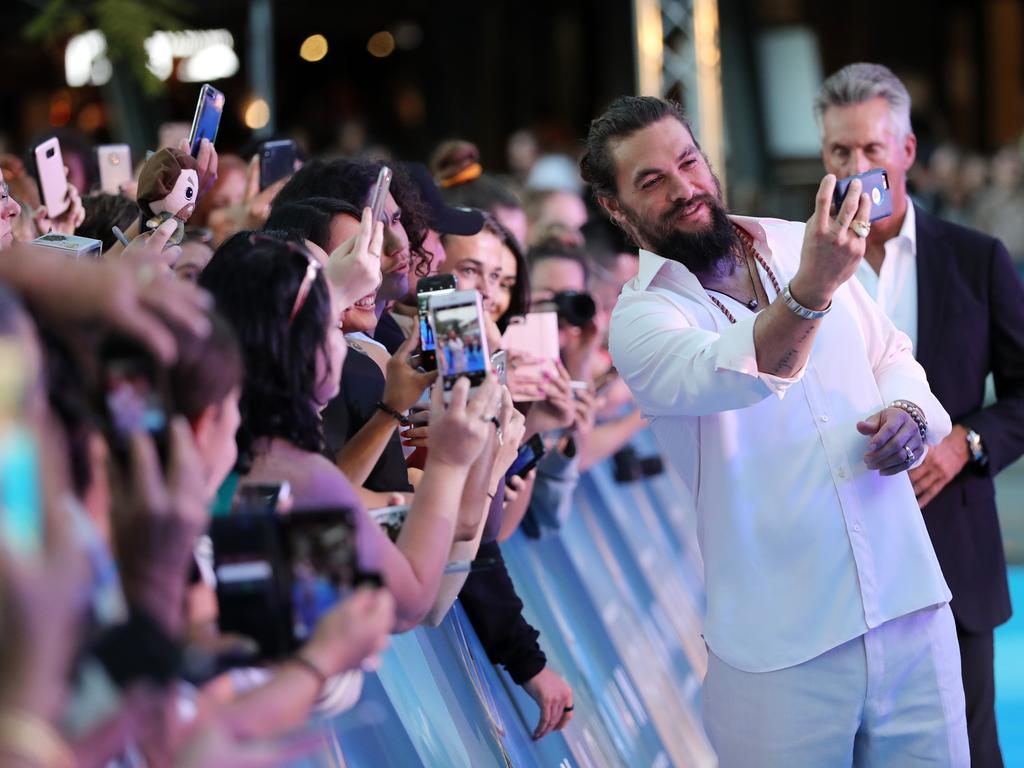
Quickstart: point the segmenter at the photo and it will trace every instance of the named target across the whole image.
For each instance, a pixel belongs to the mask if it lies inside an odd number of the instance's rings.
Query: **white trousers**
[[[728,665],[712,653],[702,692],[704,722],[709,737],[718,754],[721,768],[811,768],[948,766],[952,768],[967,768],[970,764],[959,651],[953,617],[947,604],[897,618],[808,662],[786,669],[764,673],[744,672]]]

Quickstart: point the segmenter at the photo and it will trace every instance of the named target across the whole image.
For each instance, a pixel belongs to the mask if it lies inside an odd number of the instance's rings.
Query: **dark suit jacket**
[[[969,464],[922,512],[944,575],[953,595],[951,607],[960,626],[970,632],[988,631],[1006,621],[1011,613],[1002,540],[995,505],[994,475],[1024,454],[1024,289],[1002,242],[977,232],[936,218],[916,208],[917,250],[918,324],[917,358],[926,371],[931,388],[954,422],[979,432],[990,459],[984,470]],[[986,375],[993,373],[998,402],[983,408]]]

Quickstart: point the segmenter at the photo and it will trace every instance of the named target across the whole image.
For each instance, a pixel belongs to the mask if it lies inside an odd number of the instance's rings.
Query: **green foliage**
[[[147,94],[156,95],[163,91],[163,84],[146,69],[147,57],[143,42],[156,30],[179,30],[183,26],[180,15],[187,3],[182,0],[50,0],[45,8],[26,26],[24,33],[27,38],[51,45],[62,44],[69,36],[94,27],[105,33],[108,48],[107,55],[115,68],[127,68],[128,72],[138,80]]]

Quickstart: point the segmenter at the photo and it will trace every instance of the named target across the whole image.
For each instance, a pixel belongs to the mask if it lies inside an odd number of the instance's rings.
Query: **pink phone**
[[[519,365],[516,370],[517,375],[525,378],[532,377],[541,380],[546,372],[551,376],[558,375],[555,363],[560,357],[558,333],[558,314],[554,312],[531,312],[519,320],[514,319],[508,326],[503,336],[503,347],[510,352],[520,351],[527,352],[542,359],[537,363]],[[515,401],[522,402],[538,399],[515,395]]]
[[[48,218],[54,219],[66,212],[70,206],[66,173],[59,142],[55,136],[35,147],[33,154],[36,176],[42,201],[47,210]]]

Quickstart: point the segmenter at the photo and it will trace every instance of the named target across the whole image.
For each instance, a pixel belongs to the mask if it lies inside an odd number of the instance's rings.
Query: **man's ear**
[[[191,420],[191,425],[196,444],[200,449],[204,448],[210,438],[210,434],[214,426],[219,413],[219,408],[217,404],[210,404],[195,418]]]
[[[917,142],[916,135],[912,132],[908,132],[908,133],[904,140],[905,166],[904,170],[909,170],[914,164],[916,157],[916,152]]]
[[[597,200],[599,204],[604,210],[620,227],[625,225],[626,220],[621,210],[620,204],[616,199],[602,195],[598,195]]]

